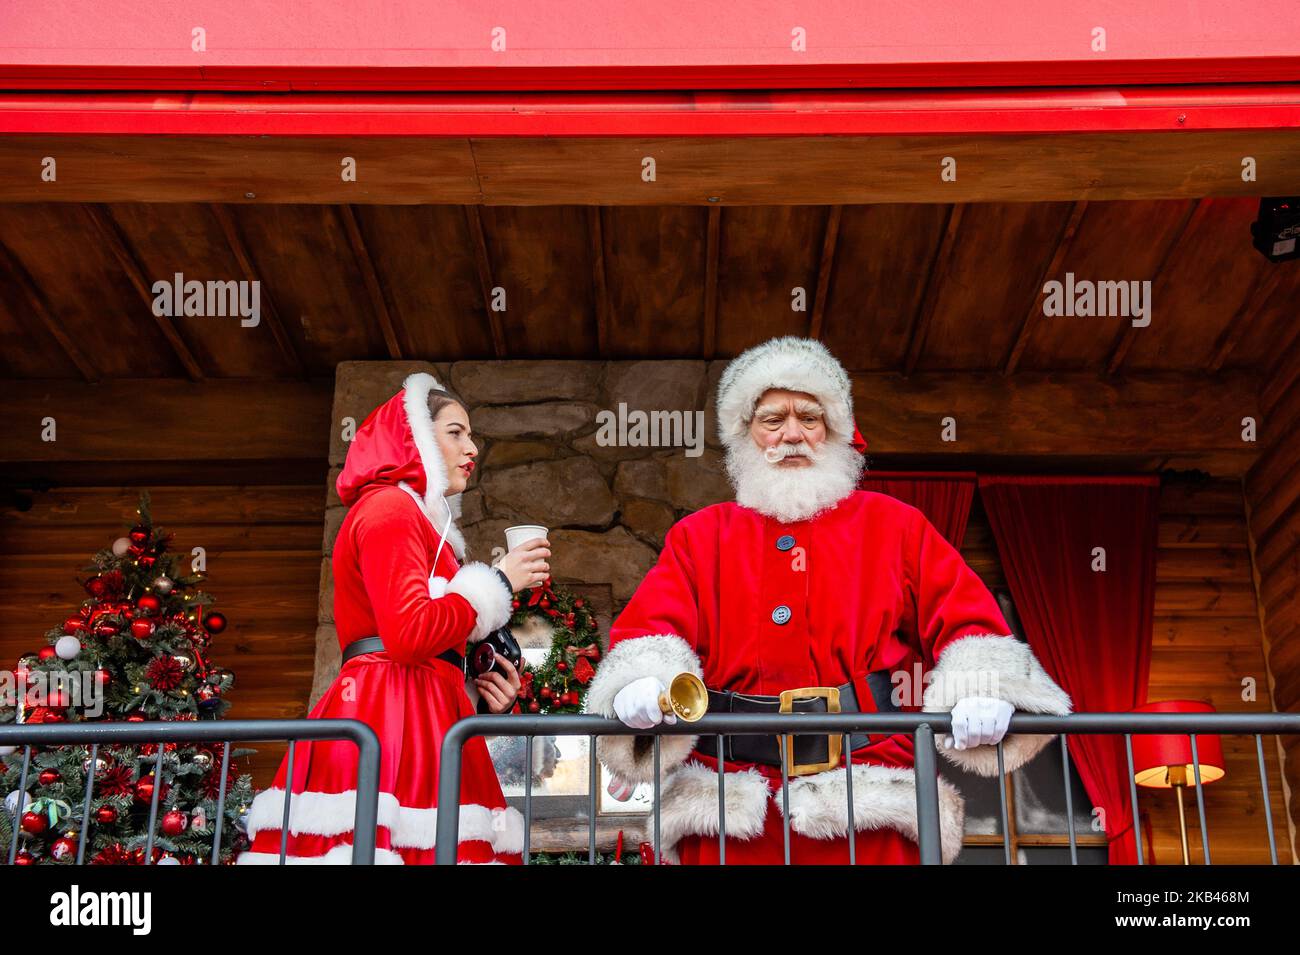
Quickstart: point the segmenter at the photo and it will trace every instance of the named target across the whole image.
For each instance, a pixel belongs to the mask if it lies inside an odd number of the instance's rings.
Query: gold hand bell
[[[688,723],[698,721],[708,710],[708,694],[704,683],[699,677],[689,672],[683,672],[674,677],[667,691],[659,695],[659,706],[663,713],[673,713],[680,719]]]

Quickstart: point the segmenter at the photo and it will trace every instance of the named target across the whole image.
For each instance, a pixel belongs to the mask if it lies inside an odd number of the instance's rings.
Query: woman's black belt
[[[723,737],[723,760],[778,766],[782,764],[781,737],[774,735],[732,735]],[[840,748],[839,737],[823,735],[792,735],[793,743],[792,775],[802,775],[816,767],[826,768]],[[708,713],[782,713],[781,696],[750,695],[709,689]],[[894,712],[900,709],[892,699],[892,686],[889,670],[882,669],[868,674],[866,678],[877,712]],[[792,698],[788,712],[801,713],[826,713],[829,708],[828,694]],[[839,711],[845,713],[861,712],[854,686],[851,682],[838,687]],[[891,734],[852,733],[850,737],[850,748],[853,752],[884,739]],[[718,757],[718,736],[709,735],[700,737],[695,748],[698,752],[713,758]]]
[[[383,652],[385,648],[381,638],[374,636],[357,639],[346,646],[342,652],[342,664],[346,663],[353,658],[368,653]],[[450,663],[463,671],[464,667],[464,657],[454,649],[450,649],[439,654],[437,658]]]

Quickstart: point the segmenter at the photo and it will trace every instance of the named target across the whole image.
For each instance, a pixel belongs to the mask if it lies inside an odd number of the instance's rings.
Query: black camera
[[[517,670],[521,669],[522,652],[508,625],[496,630],[470,648],[466,658],[466,669],[468,677],[475,678],[494,672],[506,675],[497,658],[505,657]]]

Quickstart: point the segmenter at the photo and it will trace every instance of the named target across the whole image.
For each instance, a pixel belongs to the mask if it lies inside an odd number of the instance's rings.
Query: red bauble
[[[178,810],[171,810],[164,815],[161,824],[161,830],[165,835],[174,837],[181,834],[187,827],[188,820],[186,814]]]
[[[60,775],[56,770],[50,769],[46,769],[41,771],[38,777],[39,783],[44,786],[51,785],[61,779]]]
[[[530,713],[538,713],[540,710],[540,705],[535,699],[528,704],[528,709]]]
[[[548,685],[543,685],[540,691],[541,698],[548,701],[552,699],[554,695],[553,689]]]
[[[512,599],[512,609],[518,610],[521,605],[519,599]]]
[[[88,594],[97,599],[102,598],[110,589],[107,581],[103,577],[97,576],[89,579],[85,582],[84,587]]]
[[[20,826],[23,831],[33,835],[38,835],[44,832],[48,829],[48,822],[45,816],[39,813],[28,811],[23,814],[20,822]]]
[[[29,866],[36,864],[35,858],[29,853],[25,851],[21,851],[16,854],[14,862],[15,865]]]
[[[155,627],[154,623],[150,620],[142,618],[138,618],[131,622],[131,632],[134,637],[139,640],[145,640],[151,636]]]
[[[126,721],[131,722],[142,722],[146,720],[146,715],[139,711],[135,711],[125,717]]]
[[[61,860],[74,858],[77,850],[77,843],[75,839],[65,836],[53,842],[50,851],[51,856],[56,860]]]
[[[152,773],[141,778],[136,784],[134,798],[137,803],[146,804],[151,802],[155,789],[154,777]],[[160,800],[165,798],[170,788],[169,784],[163,783],[159,795]]]
[[[110,825],[116,823],[118,816],[118,812],[116,808],[110,805],[105,805],[100,807],[96,812],[96,819],[98,823],[105,825]]]
[[[156,595],[150,594],[144,594],[136,601],[136,605],[139,610],[145,614],[152,615],[160,611],[162,607],[162,601]]]
[[[213,612],[206,615],[203,619],[203,625],[211,634],[219,634],[225,630],[227,626],[227,621],[224,615],[218,612]]]
[[[38,656],[40,660],[48,660],[53,658],[57,655],[54,646],[46,646],[39,649]]]
[[[86,620],[79,616],[67,618],[63,624],[63,632],[68,635],[74,635],[83,631],[86,629]]]
[[[580,609],[583,608],[585,605],[583,598],[577,598],[574,601],[573,607]]]
[[[559,661],[556,665],[557,672],[564,673],[568,673],[569,666],[567,662],[563,661]]]
[[[137,560],[137,565],[142,569],[147,570],[152,569],[156,562],[156,557],[148,554],[142,554]]]
[[[131,529],[128,536],[132,544],[138,547],[142,547],[147,544],[150,538],[150,530],[142,524]]]
[[[111,674],[105,669],[101,668],[95,671],[95,681],[100,686],[107,686],[111,679]]]

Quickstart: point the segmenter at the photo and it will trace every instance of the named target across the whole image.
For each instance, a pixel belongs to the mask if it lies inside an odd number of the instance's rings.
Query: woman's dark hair
[[[428,395],[427,402],[430,412],[431,420],[435,420],[442,409],[449,404],[457,404],[468,413],[468,409],[462,401],[445,390],[439,389],[431,389]]]

